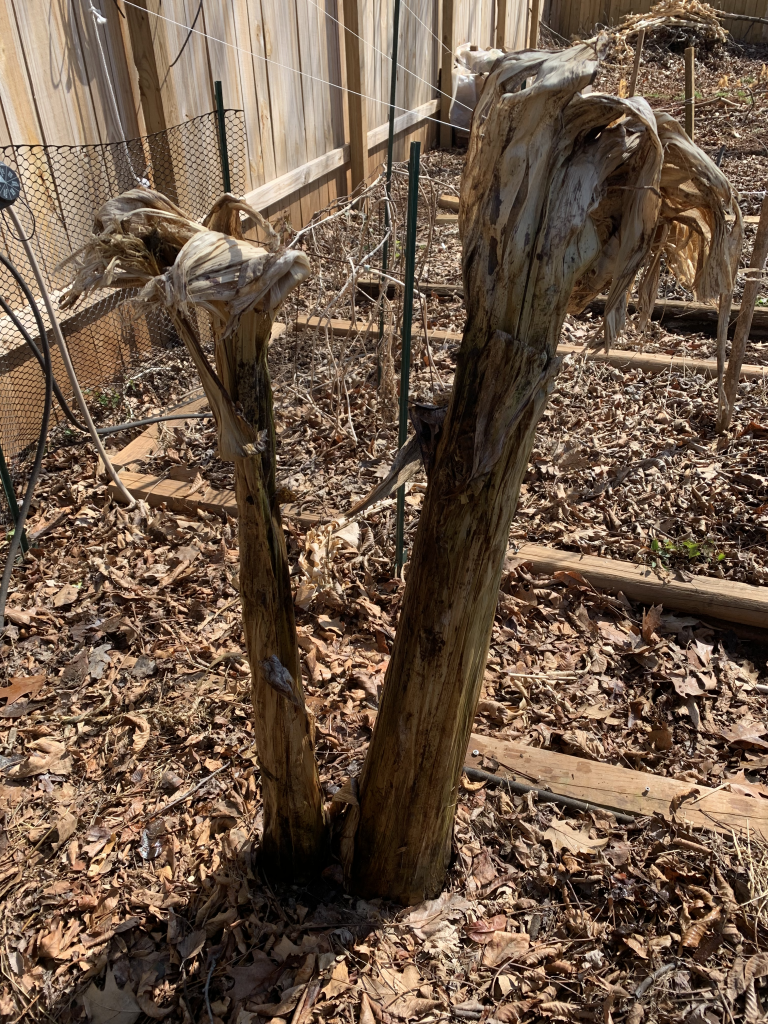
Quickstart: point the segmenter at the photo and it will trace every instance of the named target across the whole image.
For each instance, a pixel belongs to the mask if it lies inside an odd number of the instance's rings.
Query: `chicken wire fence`
[[[20,179],[21,193],[15,208],[37,258],[56,310],[70,271],[59,265],[91,236],[94,214],[106,200],[141,184],[162,192],[193,217],[201,218],[224,190],[224,172],[217,111],[213,111],[153,135],[109,144],[70,146],[14,145],[0,147],[0,161],[12,167]],[[136,292],[103,291],[72,310],[63,310],[59,319],[79,382],[87,396],[120,380],[148,356],[181,343],[166,313],[133,302]],[[6,468],[5,484],[20,492],[40,433],[45,393],[45,378],[42,368],[11,317],[0,312],[0,444]],[[56,381],[71,407],[71,389],[25,251],[8,218],[0,217],[0,250],[14,265],[34,295],[47,330]],[[246,140],[243,110],[224,110],[224,123],[231,193],[245,193]],[[32,310],[9,271],[0,264],[0,295],[40,350],[39,331]],[[0,522],[5,528],[12,522],[8,495],[0,487]],[[54,400],[50,427],[62,427],[68,423]]]

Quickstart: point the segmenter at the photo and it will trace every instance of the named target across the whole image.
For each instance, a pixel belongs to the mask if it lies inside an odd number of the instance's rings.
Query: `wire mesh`
[[[107,199],[142,184],[164,193],[190,215],[201,219],[224,189],[215,111],[149,136],[110,144],[71,146],[14,145],[0,147],[0,161],[13,167],[21,181],[21,195],[15,207],[39,263],[56,308],[70,273],[61,262],[80,248],[91,235],[94,214]],[[134,293],[104,291],[59,317],[79,382],[85,391],[103,388],[124,379],[131,369],[155,352],[181,344],[166,313],[133,302]],[[21,489],[28,455],[38,437],[44,400],[44,376],[40,365],[10,318],[0,314],[0,443],[15,489]],[[49,336],[56,382],[69,400],[71,391],[24,249],[5,217],[0,218],[0,246],[34,293]],[[246,190],[246,142],[243,110],[226,110],[225,120],[232,192],[242,195]],[[0,265],[0,293],[39,348],[39,333],[32,311],[9,272]],[[6,496],[0,490],[0,522],[8,525],[9,513]],[[55,403],[52,427],[67,423]]]

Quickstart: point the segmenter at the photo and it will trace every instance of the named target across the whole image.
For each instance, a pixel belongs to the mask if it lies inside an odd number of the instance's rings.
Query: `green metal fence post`
[[[399,447],[403,446],[407,440],[412,318],[413,310],[419,182],[420,154],[421,142],[411,142],[409,165],[409,181],[406,238],[403,320],[402,327],[400,405],[399,414]],[[401,576],[405,560],[404,537],[404,506],[405,490],[404,485],[397,490],[396,563],[396,575]]]
[[[215,94],[216,110],[218,129],[220,154],[224,191],[228,193],[231,192],[230,172],[226,134],[225,115],[223,100],[222,85],[221,81],[214,82]]]

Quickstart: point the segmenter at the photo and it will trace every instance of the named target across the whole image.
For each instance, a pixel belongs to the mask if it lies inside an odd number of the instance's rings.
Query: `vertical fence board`
[[[0,6],[0,76],[3,86],[0,97],[8,137],[3,142],[26,143],[33,144],[45,141],[38,119],[25,64],[23,50],[17,27],[13,9],[3,2]]]
[[[272,62],[267,65],[267,71],[273,116],[280,121],[274,125],[273,138],[275,153],[275,169],[278,176],[307,162],[305,136],[305,117],[299,70],[298,37],[295,6],[282,0],[262,0],[263,26],[265,46],[265,54]]]
[[[248,40],[251,57],[250,67],[255,87],[255,114],[258,119],[259,131],[258,144],[255,139],[250,144],[250,154],[253,174],[263,176],[263,181],[269,181],[277,176],[275,160],[271,104],[264,37],[263,16],[260,0],[234,0],[236,14],[238,25],[238,37]],[[247,25],[248,31],[247,35],[241,35]]]
[[[74,142],[97,143],[101,141],[98,125],[86,81],[86,75],[78,39],[67,32],[61,16],[61,4],[66,0],[52,0],[44,4],[37,0],[12,0],[32,88],[38,100],[37,111],[45,140],[53,144],[70,144]]]
[[[245,56],[240,53],[234,13],[230,0],[220,0],[220,3],[203,7],[201,20],[207,36],[207,47],[209,70],[209,82],[221,81],[224,109],[246,109],[242,75],[246,64]],[[246,188],[255,187],[250,170],[248,136],[254,127],[245,116],[246,139],[229,139],[230,160],[233,166],[245,165]],[[253,106],[249,104],[250,114]]]

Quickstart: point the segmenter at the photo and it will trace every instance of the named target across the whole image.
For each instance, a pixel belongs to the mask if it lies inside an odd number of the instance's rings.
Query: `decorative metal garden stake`
[[[417,221],[419,180],[420,154],[421,142],[411,142],[409,165],[409,181],[406,240],[403,319],[402,326],[400,408],[399,423],[399,448],[407,442],[411,341],[414,287]],[[405,560],[404,539],[404,505],[405,489],[403,484],[397,492],[396,549],[396,576],[401,576]]]

